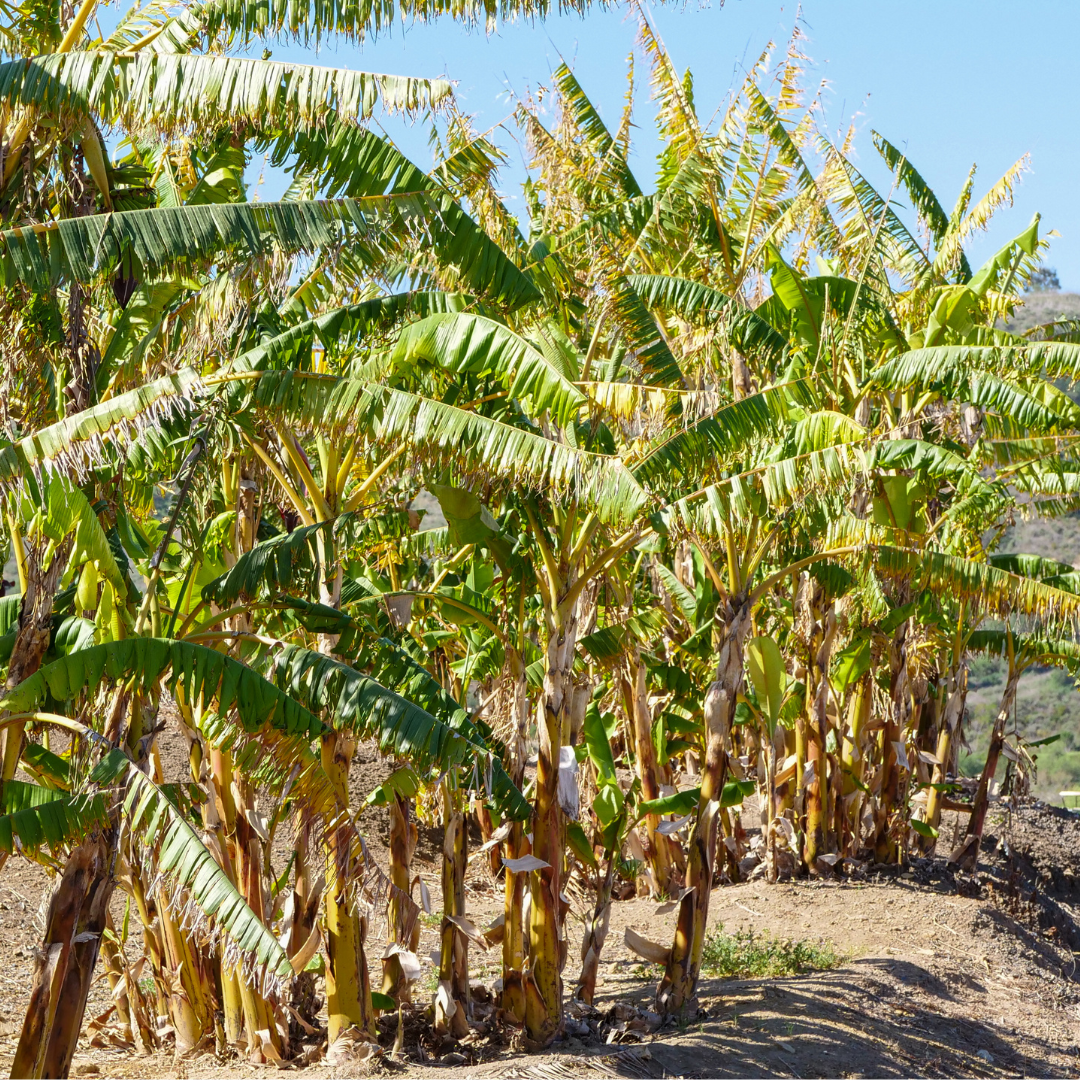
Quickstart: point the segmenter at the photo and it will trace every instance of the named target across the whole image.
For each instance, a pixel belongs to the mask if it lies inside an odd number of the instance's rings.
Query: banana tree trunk
[[[535,1046],[547,1046],[557,1036],[563,1025],[562,970],[567,954],[562,932],[562,871],[565,828],[559,798],[559,770],[564,730],[570,730],[574,688],[572,671],[577,627],[576,609],[565,613],[559,608],[551,612],[539,720],[539,741],[533,817],[533,853],[547,865],[530,874],[531,898],[530,955],[524,981],[526,1001],[526,1033]]]
[[[772,738],[763,741],[767,753],[764,810],[762,817],[766,841],[766,866],[767,880],[774,885],[778,879],[778,872],[776,848],[776,835],[780,810],[780,798],[776,784],[778,749],[778,744],[783,746],[783,730],[778,724]]]
[[[796,760],[795,767],[794,785],[788,787],[792,792],[792,806],[799,835],[798,839],[801,845],[802,838],[805,834],[805,821],[804,817],[806,800],[805,785],[807,758],[807,726],[805,716],[801,711],[796,717],[793,733],[794,751]],[[801,851],[796,853],[801,857]]]
[[[150,1054],[160,1044],[151,1019],[152,1013],[146,994],[138,982],[134,979],[124,951],[124,941],[117,932],[110,914],[106,915],[106,933],[101,940],[110,988],[117,1005],[117,1012],[128,1038],[144,1054]]]
[[[825,817],[822,797],[826,770],[825,759],[825,746],[817,720],[817,695],[819,674],[815,659],[821,643],[822,635],[813,601],[814,581],[803,573],[797,596],[797,604],[808,620],[811,627],[807,643],[805,716],[802,720],[805,748],[805,764],[801,787],[805,815],[802,852],[802,861],[806,871],[816,873],[816,859],[824,850],[823,826]]]
[[[221,995],[222,1027],[226,1043],[230,1046],[237,1046],[245,1037],[245,1026],[244,1003],[240,986],[241,973],[225,961],[225,949],[219,949],[217,958],[220,990]]]
[[[502,983],[501,1006],[505,1018],[512,1024],[519,1025],[525,1022],[525,1008],[524,971],[527,949],[527,929],[524,925],[524,900],[527,874],[506,869],[504,884],[504,928],[502,946]],[[518,859],[529,853],[529,846],[522,823],[514,822],[503,847],[507,858]]]
[[[941,720],[935,752],[936,761],[932,776],[932,785],[941,785],[945,783],[956,735],[959,729],[965,709],[967,688],[967,665],[963,662],[959,668],[950,670],[946,688],[946,701]],[[939,828],[944,795],[938,786],[931,786],[928,792],[926,815],[926,821],[935,833]],[[920,846],[927,855],[934,850],[937,840],[936,835],[920,838]]]
[[[157,1016],[169,1016],[180,1044],[184,1032],[197,1029],[191,1006],[184,994],[170,994],[169,985],[174,969],[167,954],[163,924],[157,917],[157,910],[142,867],[129,842],[126,846],[125,854],[131,870],[131,891],[143,930],[143,947],[153,975],[155,996],[154,1005]]]
[[[12,1077],[67,1077],[76,1048],[115,882],[112,871],[115,836],[111,829],[91,835],[71,853],[62,876],[50,898],[44,938],[35,965],[29,1004],[12,1066]]]
[[[165,968],[164,973],[171,1018],[176,1032],[177,1047],[182,1052],[195,1047],[205,1035],[213,1031],[214,1021],[214,1005],[212,997],[212,982],[194,939],[185,933],[179,921],[180,912],[175,911],[167,890],[162,886],[157,890],[155,907],[163,941]]]
[[[312,851],[313,816],[309,808],[303,807],[296,812],[294,881],[292,898],[293,914],[288,951],[290,958],[296,956],[307,943],[317,924],[322,887],[320,881],[315,879]],[[290,988],[290,1040],[300,1040],[303,1033],[302,1021],[310,1026],[314,1026],[319,1010],[319,1002],[316,996],[315,972],[304,970],[292,977]]]
[[[343,1032],[352,1027],[374,1038],[375,1024],[365,950],[366,921],[354,909],[351,882],[353,843],[353,832],[348,813],[348,775],[355,744],[345,733],[335,732],[323,736],[321,752],[323,768],[337,795],[336,820],[327,828],[327,879],[324,897],[327,954],[328,958],[326,978],[329,1044],[333,1044]]]
[[[481,797],[473,800],[473,806],[482,841],[486,844],[492,837],[496,829],[496,825],[490,810]],[[497,875],[502,865],[501,855],[497,844],[487,851],[486,860],[493,875]]]
[[[232,756],[226,752],[211,750],[209,756],[209,774],[206,782],[210,796],[203,808],[204,822],[211,835],[215,835],[220,864],[256,916],[265,921],[262,842],[251,822],[255,814],[254,793],[248,781],[234,770]],[[272,1047],[271,1058],[284,1056],[286,1051],[274,1019],[274,1005],[259,992],[236,966],[225,962],[223,950],[219,949],[215,958],[221,991],[222,1022],[227,1039],[233,1043],[246,1036],[253,1060],[265,1062],[262,1031]]]
[[[681,900],[673,945],[669,953],[665,973],[657,989],[657,1010],[663,1015],[683,1013],[694,999],[706,932],[710,895],[713,882],[713,858],[716,846],[717,816],[727,771],[731,729],[738,695],[743,683],[745,640],[751,625],[751,608],[746,596],[738,596],[726,601],[716,677],[707,693],[704,707],[706,730],[705,759],[701,776],[702,786],[697,818],[691,837],[686,879],[687,891]]]
[[[211,750],[204,761],[204,748],[195,726],[189,720],[184,702],[178,701],[183,726],[190,741],[189,755],[193,780],[202,783],[208,797],[202,807],[204,834],[212,840],[209,846],[221,868],[235,885],[236,880],[231,839],[235,831],[235,806],[229,786],[232,776],[231,756],[218,750]],[[216,982],[220,992],[220,1000],[222,1033],[228,1045],[235,1046],[244,1038],[245,1028],[244,1007],[240,987],[240,973],[226,961],[224,947],[219,944],[214,960],[217,971]]]
[[[890,706],[883,731],[881,748],[883,765],[882,780],[875,817],[874,856],[878,863],[891,863],[897,860],[898,846],[892,833],[893,815],[899,803],[902,766],[896,749],[902,739],[911,707],[910,681],[908,672],[906,642],[908,625],[906,621],[895,633],[890,645]]]
[[[323,769],[336,795],[335,819],[326,830],[326,883],[324,893],[324,916],[327,958],[326,986],[328,1019],[328,1042],[332,1045],[342,1033],[352,1027],[374,1039],[376,1031],[365,945],[367,920],[356,911],[352,886],[354,833],[349,814],[349,774],[356,741],[345,732],[331,732],[322,737],[320,755]],[[339,606],[343,574],[332,532],[325,528],[319,532],[317,543],[321,566],[319,589],[320,601],[332,607]],[[319,652],[333,656],[339,635],[319,634],[317,638]]]
[[[108,906],[115,886],[114,867],[119,836],[114,810],[113,820],[104,828],[94,827],[68,857],[65,869],[50,898],[44,938],[37,954],[30,1001],[13,1063],[13,1076],[42,1077],[66,1077],[77,1045],[86,1004],[109,915]],[[54,553],[52,565],[39,581],[37,599],[20,614],[20,632],[39,647],[42,638],[31,630],[47,596],[51,619],[51,595],[55,593],[55,575],[66,564],[68,543]],[[115,727],[121,727],[128,696],[118,690],[111,718]],[[21,757],[21,731],[18,741],[4,748]],[[41,663],[41,656],[24,652],[22,659]],[[48,632],[44,633],[44,647],[48,646]]]
[[[608,933],[616,851],[608,851],[604,877],[598,884],[596,903],[592,915],[586,922],[581,951],[582,967],[575,993],[575,999],[591,1005],[594,999],[601,952]]]
[[[505,868],[504,929],[502,960],[502,987],[501,1007],[507,1020],[514,1024],[523,1024],[525,1019],[525,996],[523,978],[526,950],[526,929],[524,925],[524,892],[527,875]],[[526,758],[526,742],[528,723],[528,690],[523,661],[518,651],[511,646],[507,648],[507,661],[513,685],[511,704],[514,728],[508,747],[507,772],[519,791],[523,786]],[[528,853],[529,847],[522,822],[514,822],[504,846],[505,856],[511,859],[521,858]]]
[[[625,706],[634,740],[635,760],[644,801],[655,800],[661,796],[659,770],[652,730],[652,714],[648,702],[645,665],[641,661],[640,651],[634,647],[627,655],[627,676],[623,684]],[[681,875],[685,868],[681,848],[674,838],[659,832],[660,817],[656,814],[646,815],[646,856],[658,889],[665,895],[671,895],[679,889],[675,874]]]
[[[109,983],[122,1033],[129,1042],[136,1044],[137,1023],[133,1023],[133,1013],[125,980],[125,966],[121,948],[116,939],[115,929],[107,911],[106,916],[106,929],[109,933],[102,938],[102,949],[106,974]],[[145,1041],[140,1029],[138,1040],[145,1052],[149,1052],[149,1043]]]
[[[870,677],[867,673],[860,678],[851,696],[848,711],[848,729],[842,748],[843,776],[841,793],[846,809],[845,817],[848,823],[847,837],[841,837],[841,851],[852,857],[857,857],[860,849],[862,813],[865,794],[866,739],[865,732],[870,719],[873,698]]]
[[[44,544],[25,543],[23,563],[26,580],[5,686],[9,691],[38,671],[51,640],[53,602],[72,547],[70,536],[58,545],[47,569],[40,564],[45,552]],[[7,781],[13,778],[18,767],[25,741],[23,722],[6,726],[0,733],[0,747],[2,751],[0,778]]]
[[[816,724],[811,716],[805,721],[806,741],[806,764],[804,772],[804,792],[805,822],[802,857],[803,864],[807,871],[816,873],[816,862],[818,855],[824,853],[823,833],[824,811],[822,801],[822,775],[825,771],[824,750]]]
[[[986,760],[974,798],[962,851],[955,860],[964,870],[973,871],[977,865],[978,855],[988,809],[990,788],[994,778],[1004,742],[1005,729],[1014,705],[1020,670],[1011,664],[1011,667],[993,730]]]
[[[822,617],[814,620],[814,630],[811,640],[811,663],[808,670],[812,679],[813,693],[807,727],[808,733],[808,770],[813,766],[813,778],[806,781],[807,795],[807,819],[804,858],[807,871],[814,876],[821,872],[817,860],[820,855],[828,853],[828,829],[832,817],[830,801],[830,775],[827,749],[828,723],[827,709],[829,689],[828,674],[832,647],[836,631],[835,610],[831,604]],[[815,604],[814,616],[820,614]]]
[[[453,920],[465,916],[464,878],[467,861],[467,839],[465,817],[459,804],[461,792],[451,791],[448,784],[443,787],[446,804],[442,877],[444,916],[442,921],[439,983],[435,1003],[435,1029],[459,1039],[468,1034],[471,1005],[469,996],[467,938]]]
[[[391,892],[388,907],[388,930],[392,942],[407,950],[412,950],[411,933],[413,920],[409,914],[412,908],[408,901],[410,895],[412,842],[409,817],[409,799],[396,793],[390,807],[390,824],[389,841]],[[382,992],[392,997],[399,1003],[409,1000],[409,986],[397,953],[383,959],[383,975]]]
[[[266,923],[266,892],[264,888],[263,869],[264,865],[262,841],[252,822],[255,814],[254,793],[249,782],[243,777],[237,774],[231,786],[236,802],[234,845],[234,858],[238,889],[257,918]],[[287,1048],[282,1039],[275,1021],[275,1007],[242,972],[236,972],[250,1042],[256,1042],[258,1047],[252,1060],[270,1063],[275,1059],[287,1056]],[[266,1040],[272,1049],[269,1054],[264,1052],[262,1042],[257,1040]]]

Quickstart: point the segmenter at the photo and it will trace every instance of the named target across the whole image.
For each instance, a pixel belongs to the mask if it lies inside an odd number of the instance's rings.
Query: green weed
[[[826,942],[796,941],[748,931],[725,934],[722,930],[708,936],[703,949],[702,970],[707,974],[723,978],[761,978],[791,976],[810,971],[830,970],[838,966],[843,958]]]

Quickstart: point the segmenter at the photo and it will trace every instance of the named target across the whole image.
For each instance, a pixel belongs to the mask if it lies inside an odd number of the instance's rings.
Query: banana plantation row
[[[640,946],[662,969],[656,1009],[669,1017],[693,1008],[712,886],[747,876],[828,875],[935,851],[973,867],[993,785],[1024,791],[1033,760],[1007,730],[1019,675],[1032,664],[1076,667],[1080,578],[1071,566],[1000,548],[1016,517],[1071,513],[1080,492],[1077,328],[1053,323],[1020,338],[1002,329],[1044,252],[1038,219],[976,269],[964,246],[1010,198],[1023,162],[976,199],[974,169],[953,204],[943,204],[900,150],[874,135],[896,190],[882,195],[816,126],[798,41],[766,53],[711,124],[639,10],[661,156],[648,185],[630,170],[631,105],[609,130],[567,66],[554,72],[551,104],[519,100],[512,130],[526,151],[525,218],[515,218],[495,183],[504,152],[457,110],[449,83],[239,58],[218,47],[278,34],[364,36],[392,15],[381,8],[248,7],[234,0],[136,8],[102,37],[89,0],[66,26],[14,16],[0,63],[3,369],[0,489],[18,590],[0,599],[5,688],[0,705],[0,848],[56,871],[13,1076],[66,1076],[99,967],[132,1048],[228,1046],[259,1062],[291,1058],[314,1036],[374,1038],[378,1012],[431,1007],[434,1030],[458,1038],[470,1031],[469,947],[479,936],[464,903],[471,818],[505,887],[499,1017],[539,1048],[560,1036],[566,997],[593,1002],[614,892],[677,899],[674,939]],[[955,784],[970,657],[1004,656],[1009,679],[977,790],[963,801]],[[419,820],[443,829],[441,946],[434,1002],[420,988],[419,917],[427,892],[411,864]],[[425,171],[367,124],[376,111],[421,116],[431,128],[436,165]],[[362,806],[350,801],[350,764],[359,741],[374,739],[393,770]],[[244,168],[258,154],[288,173],[281,201],[250,202]],[[366,805],[389,808],[389,865],[380,865],[363,840]],[[169,725],[191,750],[184,776],[164,775],[157,739]],[[939,838],[943,808],[959,811],[963,836]],[[422,494],[446,522],[428,529],[415,506]],[[570,880],[588,911],[570,913]]]

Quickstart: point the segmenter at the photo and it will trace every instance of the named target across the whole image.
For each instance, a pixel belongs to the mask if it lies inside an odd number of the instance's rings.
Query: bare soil
[[[955,875],[940,859],[916,860],[906,869],[770,886],[762,881],[719,886],[710,899],[710,927],[829,942],[846,959],[833,970],[780,979],[701,980],[699,1013],[690,1022],[653,1029],[649,1019],[659,968],[643,963],[622,941],[626,928],[665,945],[672,939],[675,915],[672,906],[637,898],[614,903],[595,1009],[572,1013],[574,1033],[541,1054],[526,1054],[517,1037],[491,1023],[486,991],[500,974],[499,950],[470,950],[479,1021],[466,1046],[439,1046],[424,1018],[433,988],[433,964],[414,987],[415,1011],[407,1019],[405,1064],[381,1055],[332,1065],[313,1041],[307,1066],[281,1066],[317,1078],[367,1075],[511,1077],[918,1076],[1065,1076],[1080,1073],[1080,911],[1080,819],[1067,812],[1030,802],[1012,809],[1000,803],[988,826],[978,875]],[[49,877],[43,867],[11,859],[0,875],[0,1069],[9,1070],[26,1003]],[[207,1054],[178,1061],[169,1051],[141,1058],[85,1031],[72,1075],[227,1078],[263,1074],[268,1069]],[[501,889],[483,856],[470,863],[468,914],[482,928],[501,910]],[[414,863],[439,910],[440,835],[423,827]],[[351,778],[357,802],[390,771],[374,748],[360,747]],[[590,900],[582,888],[572,895],[568,995],[578,972],[581,917]],[[366,809],[362,821],[375,859],[385,860],[388,822],[384,813]],[[383,925],[377,921],[368,938],[374,986],[379,984]],[[92,994],[87,1020],[109,1009],[108,983],[102,977]],[[437,916],[423,918],[421,957],[437,950]],[[187,758],[186,747],[164,745],[166,772]],[[289,838],[278,836],[274,861],[280,873],[288,854]],[[390,1047],[395,1020],[384,1017],[381,1042]]]

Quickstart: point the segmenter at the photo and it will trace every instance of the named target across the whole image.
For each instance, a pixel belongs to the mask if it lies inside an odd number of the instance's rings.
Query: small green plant
[[[726,934],[721,930],[707,938],[703,949],[702,970],[707,974],[724,978],[753,978],[790,976],[810,971],[832,970],[842,962],[842,957],[827,942],[794,941],[748,931],[740,931],[732,935]]]

